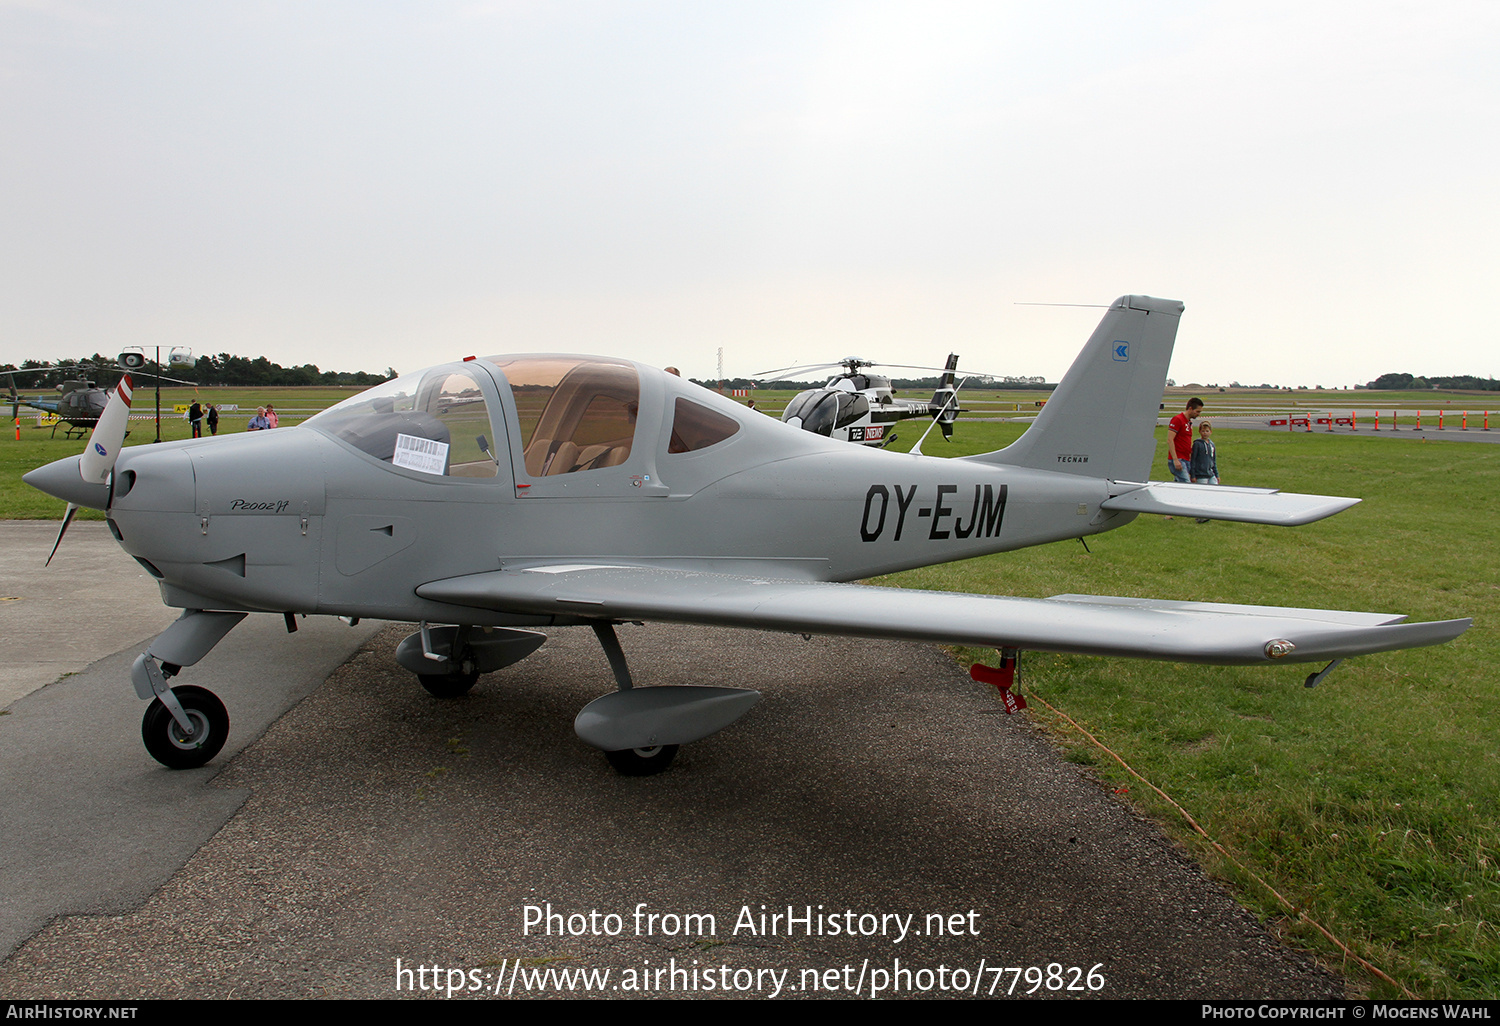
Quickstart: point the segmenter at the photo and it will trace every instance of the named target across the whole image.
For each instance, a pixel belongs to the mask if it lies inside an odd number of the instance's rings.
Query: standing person
[[[219,414],[215,404],[208,404],[207,409],[206,421],[210,431],[211,436],[216,436],[219,420]]]
[[[1172,418],[1168,427],[1168,465],[1174,479],[1181,483],[1192,483],[1189,468],[1192,452],[1193,439],[1192,422],[1200,416],[1204,405],[1200,398],[1195,397],[1188,400],[1185,410]]]
[[[191,427],[191,434],[193,438],[201,438],[202,434],[203,409],[196,398],[191,404],[188,410],[188,417]]]
[[[279,426],[279,420],[273,406],[268,403],[264,409],[264,414],[270,428],[275,428]]]
[[[1206,422],[1199,427],[1199,439],[1193,442],[1190,463],[1190,472],[1194,483],[1215,485],[1219,483],[1216,459],[1216,451],[1212,436],[1212,425]]]
[[[247,426],[247,431],[256,431],[269,429],[270,425],[266,417],[266,412],[264,407],[257,407],[257,413],[250,420]]]

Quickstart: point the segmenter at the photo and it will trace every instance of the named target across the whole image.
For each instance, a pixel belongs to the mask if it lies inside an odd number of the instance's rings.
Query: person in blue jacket
[[[1199,438],[1193,442],[1190,460],[1190,475],[1193,483],[1217,485],[1219,481],[1216,458],[1216,451],[1212,436],[1212,425],[1206,422],[1199,427]]]

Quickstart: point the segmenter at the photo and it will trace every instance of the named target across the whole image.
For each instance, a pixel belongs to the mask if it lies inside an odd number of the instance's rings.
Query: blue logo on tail
[[[99,455],[107,457],[108,454],[106,449],[99,443],[95,442],[94,444],[94,448]]]
[[[1112,357],[1115,362],[1128,362],[1129,358],[1129,343],[1125,341],[1115,341]]]

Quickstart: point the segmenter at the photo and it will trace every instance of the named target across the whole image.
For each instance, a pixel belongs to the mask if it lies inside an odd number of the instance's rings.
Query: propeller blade
[[[69,502],[61,526],[53,547],[44,565],[50,565],[50,561],[54,557],[71,522],[80,507],[76,503]]]
[[[79,471],[84,481],[101,484],[106,481],[113,467],[127,430],[133,386],[132,377],[126,372],[110,393],[106,406],[96,423],[85,450],[79,459]]]

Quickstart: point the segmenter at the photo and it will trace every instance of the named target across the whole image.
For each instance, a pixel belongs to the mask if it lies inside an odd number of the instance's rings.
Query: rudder
[[[1143,296],[1126,296],[1116,299],[1033,424],[1020,439],[1004,449],[977,456],[972,460],[1126,481],[1147,481],[1156,448],[1155,429],[1183,303]]]

